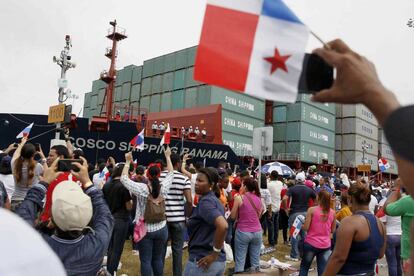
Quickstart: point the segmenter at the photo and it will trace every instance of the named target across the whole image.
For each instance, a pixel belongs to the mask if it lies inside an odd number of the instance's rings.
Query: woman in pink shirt
[[[317,267],[318,275],[322,275],[326,266],[328,260],[331,253],[331,233],[333,233],[336,227],[335,214],[334,210],[330,209],[331,194],[325,190],[321,190],[318,194],[317,198],[318,202],[318,206],[312,207],[308,209],[305,222],[302,228],[307,234],[304,242],[303,255],[300,268],[300,276],[304,276],[308,275],[308,272],[314,258],[316,255],[317,261]]]
[[[237,225],[235,235],[235,273],[239,273],[244,271],[247,252],[249,252],[251,266],[250,271],[259,271],[260,267],[260,252],[262,240],[262,230],[260,222],[260,218],[263,211],[262,208],[260,191],[257,180],[250,178],[243,181],[243,185],[245,192],[244,194],[235,198],[233,208],[231,212],[231,217],[233,220],[237,219]]]

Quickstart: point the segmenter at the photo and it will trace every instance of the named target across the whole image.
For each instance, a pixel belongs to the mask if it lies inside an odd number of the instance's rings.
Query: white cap
[[[305,173],[303,172],[301,172],[297,174],[296,177],[296,181],[304,182],[306,178]]]

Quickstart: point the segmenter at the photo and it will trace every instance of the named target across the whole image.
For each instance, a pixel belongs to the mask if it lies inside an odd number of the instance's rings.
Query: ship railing
[[[107,31],[107,35],[114,35],[112,34],[117,33],[125,36],[126,34],[126,29],[118,26],[117,25],[114,32],[114,28],[108,28]]]
[[[277,153],[276,159],[278,160],[295,161],[300,161],[300,155],[296,153],[279,153],[278,155]]]

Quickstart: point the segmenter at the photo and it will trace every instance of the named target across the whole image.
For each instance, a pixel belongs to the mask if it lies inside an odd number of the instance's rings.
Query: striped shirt
[[[191,189],[191,184],[189,179],[181,173],[175,170],[174,173],[174,178],[172,184],[165,201],[166,205],[166,212],[167,222],[181,222],[185,221],[185,203],[184,190]],[[168,171],[163,171],[160,177],[161,182],[165,177]]]
[[[121,183],[133,194],[137,197],[137,202],[135,220],[138,220],[139,218],[144,216],[147,200],[149,194],[149,190],[147,184],[143,183],[135,182],[130,179],[125,174],[121,178]],[[167,174],[167,171],[165,179],[160,179],[161,189],[161,193],[164,198],[165,199],[169,190],[172,186],[173,174],[172,172]],[[166,226],[166,220],[155,223],[145,223],[146,228],[148,232],[154,232],[159,230]]]

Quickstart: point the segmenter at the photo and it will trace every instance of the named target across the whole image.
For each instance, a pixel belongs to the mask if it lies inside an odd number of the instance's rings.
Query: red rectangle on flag
[[[194,79],[203,82],[210,83],[230,89],[240,91],[244,91],[245,89],[251,55],[253,47],[259,16],[239,11],[211,5],[207,5],[206,9],[201,37],[197,52]]]

